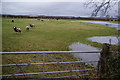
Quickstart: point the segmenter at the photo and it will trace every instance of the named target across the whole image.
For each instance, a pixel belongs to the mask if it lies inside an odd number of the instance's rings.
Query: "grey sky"
[[[3,2],[2,5],[2,13],[5,14],[9,14],[24,15],[41,15],[56,16],[90,16],[92,11],[95,8],[89,9],[91,8],[87,8],[84,6],[84,2]],[[110,13],[113,17],[113,15],[115,16],[116,14],[114,10]],[[115,8],[118,9],[116,8],[117,6],[117,4],[116,6]]]
[[[87,0],[85,0],[2,0],[2,2],[83,2]],[[99,1],[101,0],[97,0]]]

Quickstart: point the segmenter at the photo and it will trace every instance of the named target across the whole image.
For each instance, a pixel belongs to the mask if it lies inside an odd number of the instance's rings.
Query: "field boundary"
[[[63,53],[61,54],[66,53],[81,53],[79,54],[85,53],[89,53],[87,54],[92,53],[99,53],[102,51],[94,51],[88,52],[90,51],[85,52],[77,51],[38,51],[34,52],[36,51],[33,51],[29,52],[0,52],[0,54],[12,54],[10,55],[14,54],[18,55],[16,54],[41,54],[39,55],[32,60],[26,64],[10,64],[0,65],[0,66],[4,67],[13,66],[22,66],[22,67],[14,72],[15,73],[4,75],[0,75],[2,77],[9,77],[13,76],[11,77],[15,76],[30,75],[45,74],[61,73],[65,73],[69,72],[75,74],[73,75],[67,76],[53,77],[50,78],[61,78],[65,77],[63,78],[72,77],[78,77],[85,76],[89,76],[89,74],[81,74],[79,75],[75,72],[84,72],[93,70],[97,70],[95,68],[93,69],[87,69],[77,70],[73,70],[64,65],[64,64],[71,63],[83,63],[94,62],[98,62],[96,61],[76,61],[66,62],[62,62],[56,61],[58,60],[46,54]],[[18,73],[28,66],[30,65],[43,65],[42,72],[32,73],[26,73],[16,74]],[[44,69],[45,67],[43,66],[47,64],[61,64],[59,65],[65,69],[65,71],[59,71],[45,72]],[[44,56],[46,56],[53,60],[54,62],[45,63]],[[43,62],[41,63],[32,63],[39,58],[42,57],[43,58]]]

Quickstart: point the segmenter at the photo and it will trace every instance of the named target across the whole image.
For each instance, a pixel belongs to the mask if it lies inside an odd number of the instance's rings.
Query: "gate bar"
[[[18,76],[27,75],[34,75],[41,74],[45,74],[58,73],[63,73],[72,72],[70,71],[56,71],[52,72],[45,72],[33,73],[26,73],[18,74],[14,74],[14,76]],[[96,70],[94,69],[86,69],[82,70],[71,70],[74,72],[87,71]],[[0,75],[0,77],[13,76],[11,75]]]
[[[74,61],[70,62],[58,62],[63,64],[68,63],[82,63],[95,62],[99,62],[97,61]],[[6,64],[4,65],[0,65],[0,67],[15,66],[24,66],[29,64]],[[42,65],[43,63],[35,63],[31,63],[31,65]],[[59,64],[56,62],[50,62],[49,63],[45,63],[43,64]]]
[[[41,54],[45,53],[47,54],[54,53],[100,53],[102,51],[90,51],[92,52],[88,51],[84,52],[78,51],[33,51],[29,52],[0,52],[0,54],[39,54],[43,53]]]

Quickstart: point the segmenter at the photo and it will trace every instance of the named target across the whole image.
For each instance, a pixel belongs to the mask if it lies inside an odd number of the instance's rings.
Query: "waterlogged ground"
[[[118,31],[119,29],[120,31],[120,24],[107,22],[99,21],[71,21],[74,22],[81,22],[88,23],[99,24],[111,27],[116,27]]]
[[[101,44],[106,43],[108,43],[113,45],[117,45],[120,44],[119,42],[120,38],[120,35],[119,37],[115,36],[96,36],[94,37],[88,38],[88,40],[90,40],[94,42],[103,43]]]
[[[120,44],[120,40],[119,42],[120,38],[120,35],[119,37],[117,36],[118,34],[115,36],[96,36],[88,38],[87,40],[90,40],[94,42],[103,43],[101,44],[106,43],[108,43],[113,45],[117,45]],[[77,21],[71,21],[74,22],[78,22],[89,23],[98,24],[110,27],[114,27],[118,30],[120,30],[120,24],[118,23],[114,23],[101,21],[79,21],[75,20]]]
[[[86,52],[93,51],[91,52],[96,51],[100,51],[100,49],[93,47],[89,45],[84,44],[77,42],[72,44],[68,47],[73,51],[77,51]],[[77,59],[81,59],[83,61],[99,61],[100,54],[98,53],[73,53],[73,54]],[[97,66],[97,63],[93,62],[95,63],[87,63],[94,66]]]

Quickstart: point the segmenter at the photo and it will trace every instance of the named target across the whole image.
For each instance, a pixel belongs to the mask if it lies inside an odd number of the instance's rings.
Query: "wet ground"
[[[90,40],[94,42],[103,43],[109,43],[115,45],[116,45],[120,44],[120,41],[119,42],[118,39],[120,40],[120,38],[120,37],[112,36],[102,36],[98,37],[100,36],[96,36],[94,37],[88,38],[88,40]],[[98,49],[89,45],[84,44],[77,42],[72,44],[69,46],[70,51],[71,50],[74,51],[82,51],[80,52],[85,51],[100,51],[100,49]],[[100,53],[75,53],[73,54],[75,58],[76,57],[78,59],[82,59],[82,61],[99,61]],[[118,31],[119,29],[120,31],[120,24],[113,23],[100,21],[70,21],[73,22],[81,22],[90,23],[99,24],[111,27],[116,27]],[[92,67],[97,67],[97,62],[95,63],[96,62],[92,63],[86,63],[88,64],[94,66]]]
[[[119,42],[118,44],[118,40],[120,40],[120,35],[119,37],[115,36],[96,36],[94,37],[88,38],[88,40],[90,40],[94,42],[103,43],[101,44],[106,43],[108,43],[113,45],[117,45],[120,44]]]
[[[103,43],[108,43],[114,45],[118,45],[119,44],[120,46],[120,35],[119,37],[113,36],[97,36],[93,37],[87,39],[90,40],[94,42]],[[101,21],[79,21],[75,20],[77,21],[71,21],[74,22],[83,22],[88,23],[99,24],[111,27],[116,27],[118,31],[119,29],[120,31],[120,24],[107,22]]]
[[[98,61],[100,56],[100,54],[98,53],[73,53],[74,57],[78,58],[76,59],[81,59],[83,61]],[[100,50],[96,48],[89,45],[84,44],[77,42],[75,43],[74,43],[69,46],[70,50],[75,51],[82,51],[80,52],[85,51],[98,51]],[[97,66],[97,62],[92,62],[94,63],[89,63],[89,65],[91,65],[95,67]]]
[[[90,23],[99,24],[111,27],[116,27],[118,31],[119,29],[120,31],[120,24],[107,22],[99,21],[71,21],[74,22],[81,22]]]

